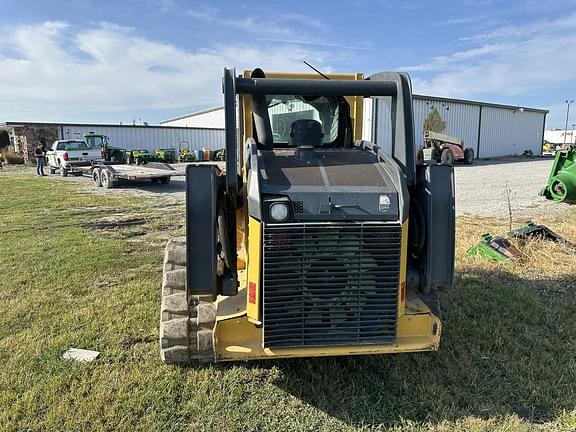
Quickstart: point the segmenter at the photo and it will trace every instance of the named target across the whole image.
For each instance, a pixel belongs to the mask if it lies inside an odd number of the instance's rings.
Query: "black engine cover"
[[[320,221],[366,220],[395,221],[399,219],[399,210],[398,193],[389,174],[375,154],[361,149],[320,149],[308,150],[286,149],[259,151],[258,164],[260,193],[264,196],[287,196],[292,203],[293,221]]]

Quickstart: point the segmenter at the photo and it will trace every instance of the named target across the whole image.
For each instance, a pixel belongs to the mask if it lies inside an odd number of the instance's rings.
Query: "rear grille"
[[[299,224],[265,225],[264,230],[263,275],[263,318],[265,347],[286,347],[375,344],[388,344],[394,342],[396,334],[396,320],[401,248],[401,225],[376,223],[309,223]]]

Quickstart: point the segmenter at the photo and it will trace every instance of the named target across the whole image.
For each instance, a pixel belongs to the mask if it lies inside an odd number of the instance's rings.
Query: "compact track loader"
[[[168,363],[210,362],[280,358],[378,354],[438,350],[441,332],[441,318],[436,290],[453,286],[455,224],[453,167],[434,163],[416,165],[410,78],[405,73],[379,73],[365,78],[362,74],[333,74],[329,75],[265,73],[259,68],[237,77],[234,70],[225,69],[223,81],[226,131],[225,171],[214,165],[191,164],[187,168],[187,208],[186,237],[170,239],[165,251],[160,330],[161,358]],[[373,98],[375,119],[388,111],[390,152],[362,139],[363,98]],[[389,109],[377,109],[385,103]]]

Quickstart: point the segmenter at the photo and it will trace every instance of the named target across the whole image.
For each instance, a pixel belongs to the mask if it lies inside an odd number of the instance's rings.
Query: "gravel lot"
[[[457,214],[503,217],[508,217],[508,208],[506,191],[508,187],[513,216],[530,218],[551,213],[562,213],[571,206],[564,204],[555,204],[537,195],[539,191],[545,184],[553,159],[549,158],[521,159],[510,159],[480,160],[469,166],[459,164],[455,165],[456,208]],[[152,184],[151,182],[128,182],[120,188],[108,190],[94,188],[90,178],[73,176],[65,178],[54,176],[57,180],[74,182],[83,184],[87,187],[82,189],[82,193],[121,193],[134,196],[151,196],[162,197],[163,201],[175,203],[185,201],[185,186],[184,177],[173,177],[169,185]],[[26,169],[31,174],[35,173],[33,169]],[[24,172],[20,169],[12,172]]]
[[[506,189],[508,189],[513,216],[529,218],[535,216],[553,213],[561,213],[571,207],[567,204],[557,204],[538,196],[538,192],[546,183],[549,171],[552,165],[553,159],[549,158],[521,159],[514,159],[480,160],[469,166],[459,164],[455,166],[456,207],[457,215],[465,214],[502,217],[508,217],[508,207]]]

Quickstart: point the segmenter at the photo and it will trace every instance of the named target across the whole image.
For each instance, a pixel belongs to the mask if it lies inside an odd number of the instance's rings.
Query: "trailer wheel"
[[[95,168],[92,172],[92,178],[95,185],[95,186],[100,187],[102,186],[101,179],[101,172],[99,168]]]
[[[56,168],[55,168],[51,166],[49,166],[49,173],[53,175],[56,174]]]
[[[68,175],[69,170],[63,167],[60,168],[60,173],[62,177],[67,177]]]
[[[106,169],[102,169],[100,174],[101,182],[103,188],[109,189],[114,187],[114,183],[112,180],[110,173]]]
[[[451,150],[447,148],[443,150],[442,149],[441,158],[441,164],[444,165],[453,165],[454,160],[454,156]]]
[[[464,163],[467,164],[472,164],[472,163],[474,159],[474,152],[472,148],[466,148],[464,151]]]
[[[162,184],[169,184],[170,182],[171,177],[169,176],[165,176],[167,177],[161,177],[159,178],[159,182]]]

